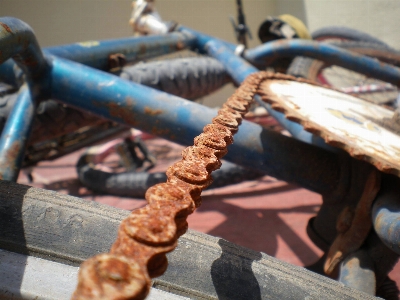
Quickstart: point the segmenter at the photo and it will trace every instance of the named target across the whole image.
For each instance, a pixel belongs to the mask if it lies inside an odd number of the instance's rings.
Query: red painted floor
[[[316,213],[321,202],[321,198],[319,195],[293,185],[266,176],[258,180],[245,182],[227,187],[204,191],[202,205],[188,220],[190,228],[199,231],[223,238],[238,244],[273,256],[293,264],[301,266],[309,264],[317,260],[322,252],[308,239],[305,229],[308,219]],[[31,185],[77,196],[90,200],[117,207],[130,210],[143,206],[145,202],[141,199],[133,199],[102,195],[98,195],[81,186],[76,175],[75,164],[82,150],[52,162],[43,162],[33,169],[33,174],[35,181]],[[179,146],[160,140],[154,140],[149,143],[149,148],[162,160],[155,170],[162,170],[179,158]],[[391,273],[391,277],[400,285],[400,263]],[[21,172],[18,183],[28,184],[27,177]]]

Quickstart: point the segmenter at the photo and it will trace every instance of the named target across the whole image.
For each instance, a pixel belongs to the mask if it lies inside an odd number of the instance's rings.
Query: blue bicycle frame
[[[10,84],[18,85],[23,71],[25,83],[20,90],[17,102],[10,114],[0,139],[0,179],[15,181],[18,175],[38,102],[51,98],[116,122],[134,127],[184,145],[191,145],[194,139],[216,114],[216,110],[124,80],[105,72],[108,68],[108,58],[111,54],[122,53],[128,61],[135,61],[181,50],[187,48],[208,54],[221,62],[236,83],[241,83],[249,74],[259,71],[255,66],[264,67],[277,58],[302,55],[323,60],[372,77],[400,86],[400,70],[392,66],[330,45],[309,41],[298,40],[271,42],[244,52],[242,58],[234,54],[236,46],[182,26],[175,32],[167,35],[73,44],[41,50],[30,27],[21,21],[11,18],[0,18],[0,70],[0,79]],[[293,182],[323,195],[325,204],[330,205],[334,198],[346,198],[345,194],[358,188],[363,178],[349,175],[362,169],[364,165],[342,153],[338,153],[304,130],[301,126],[286,119],[284,115],[273,110],[256,96],[256,101],[265,107],[297,140],[267,130],[256,124],[244,121],[226,158],[235,163],[263,171],[270,175],[289,182]],[[400,188],[399,179],[388,175],[395,184],[384,185],[376,200],[372,211],[375,232],[386,247],[379,245],[384,253],[388,249],[396,252],[396,262],[400,251],[400,206],[397,196]],[[334,228],[335,219],[324,214],[325,221]],[[354,277],[357,271],[341,268]],[[351,280],[341,279],[353,285],[358,285]],[[315,147],[315,140],[320,147]],[[314,223],[318,223],[318,216]]]

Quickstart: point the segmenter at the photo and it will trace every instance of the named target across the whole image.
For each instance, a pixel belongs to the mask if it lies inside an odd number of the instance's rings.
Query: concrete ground
[[[309,239],[305,230],[308,219],[316,213],[322,201],[320,195],[265,175],[259,179],[216,189],[206,190],[203,194],[202,206],[191,215],[188,220],[190,228],[201,232],[220,237],[243,246],[268,254],[290,263],[301,266],[310,264],[317,260],[322,253]],[[33,169],[34,183],[29,183],[26,176],[22,171],[18,179],[19,183],[52,190],[128,210],[132,210],[145,205],[145,201],[141,199],[135,199],[96,194],[82,186],[78,181],[75,168],[75,164],[84,149],[51,162],[43,162]],[[179,154],[182,147],[159,139],[148,141],[148,145],[153,154],[158,156],[159,163],[153,171],[164,170],[175,161],[180,159]],[[391,277],[400,285],[400,263],[391,273]]]

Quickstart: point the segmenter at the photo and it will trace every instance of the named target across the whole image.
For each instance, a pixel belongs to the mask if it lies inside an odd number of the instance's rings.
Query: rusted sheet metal
[[[182,153],[183,159],[167,169],[167,182],[156,185],[149,189],[146,194],[147,205],[135,211],[121,223],[116,241],[113,245],[109,254],[100,254],[84,262],[81,266],[78,278],[79,282],[72,299],[143,299],[149,291],[151,282],[150,278],[162,275],[167,267],[167,260],[165,254],[173,250],[177,244],[177,238],[187,231],[187,224],[186,217],[194,211],[201,203],[201,191],[212,183],[211,172],[219,168],[221,164],[220,158],[227,153],[227,146],[233,143],[233,136],[249,106],[258,85],[265,77],[266,73],[258,73],[248,77],[240,87],[226,103],[209,125],[205,126],[203,132],[194,141],[194,145],[185,149]]]
[[[381,171],[400,176],[400,139],[393,125],[396,121],[396,114],[392,111],[385,108],[342,93],[331,88],[323,87],[305,80],[299,80],[289,76],[281,75],[281,80],[271,80],[262,84],[260,93],[263,100],[271,104],[272,108],[285,114],[287,119],[299,123],[308,131],[323,138],[328,145],[341,148],[348,152],[351,156],[371,163]]]

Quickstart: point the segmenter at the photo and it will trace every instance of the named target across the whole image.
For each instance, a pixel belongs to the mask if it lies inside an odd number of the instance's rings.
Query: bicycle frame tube
[[[191,31],[192,34],[196,34],[199,36],[199,40],[196,45],[221,62],[234,81],[239,84],[250,74],[259,71],[255,67],[236,55],[232,51],[232,47],[228,47],[227,43],[201,34],[197,32]],[[338,150],[328,145],[320,138],[304,130],[300,124],[290,121],[286,118],[284,114],[273,110],[269,104],[262,101],[260,97],[256,94],[255,100],[260,105],[266,109],[270,115],[274,117],[282,126],[290,132],[293,137],[301,141],[323,148],[332,152],[336,152]]]
[[[313,41],[293,39],[294,40],[282,40],[266,43],[253,49],[246,50],[244,54],[244,58],[254,64],[260,66],[268,66],[274,60],[278,58],[304,56],[313,58],[324,61],[330,65],[335,65],[357,72],[364,74],[370,77],[391,83],[400,87],[400,69],[372,58],[348,51],[331,45],[326,43],[321,43]]]
[[[291,39],[289,40],[281,40],[268,42],[255,48],[246,50],[243,54],[243,58],[257,67],[264,68],[268,66],[277,59],[282,58],[293,58],[297,56],[303,56],[317,59],[325,62],[331,65],[337,65],[350,70],[361,73],[373,78],[392,83],[397,86],[400,86],[400,70],[388,64],[380,62],[375,59],[348,51],[334,46],[327,43],[297,39]],[[183,26],[178,27],[179,32],[186,32],[196,37],[197,41],[196,46],[200,52],[205,52],[206,43],[217,41],[223,46],[234,52],[237,46],[228,42],[213,37]]]
[[[23,156],[27,138],[28,138],[35,112],[35,99],[41,97],[45,97],[46,91],[48,85],[46,73],[49,69],[48,63],[44,57],[38,44],[31,28],[26,24],[18,19],[6,17],[7,18],[0,18],[0,44],[1,46],[0,63],[12,57],[24,72],[26,76],[27,86],[22,89],[3,131],[0,141],[0,151],[1,155],[0,162],[1,173],[0,178],[7,180],[15,180],[18,174]]]
[[[12,57],[23,71],[26,75],[29,85],[34,80],[38,80],[47,66],[45,59],[33,33],[32,29],[25,23],[17,19],[9,17],[0,18],[0,43],[1,47],[0,64]]]
[[[375,202],[372,211],[372,216],[374,223],[374,230],[386,246],[400,255],[400,217],[399,188],[399,178],[390,175],[386,175],[382,183],[382,189]]]
[[[53,57],[51,74],[52,90],[51,96],[68,104],[97,114],[108,119],[125,124],[184,145],[192,144],[195,136],[201,132],[203,127],[216,115],[216,110],[161,92],[123,80],[115,76],[89,68],[79,64]],[[235,142],[229,149],[228,160],[263,171],[271,175],[291,182],[295,182],[317,192],[324,193],[332,191],[336,186],[340,176],[337,157],[325,151],[264,129],[258,125],[248,122],[243,122],[238,133],[235,137]],[[317,162],[314,168],[309,165],[307,158]],[[294,157],[288,161],[287,155]],[[291,149],[297,149],[294,153]]]
[[[136,37],[99,41],[89,41],[53,47],[44,48],[43,52],[47,55],[53,55],[75,61],[94,68],[102,70],[109,70],[109,56],[113,54],[122,54],[128,63],[135,62],[182,50],[194,45],[195,39],[191,34],[175,32],[165,35]],[[15,64],[11,59],[0,66],[0,80],[12,85],[18,85],[20,74],[16,68]]]
[[[36,105],[31,96],[30,90],[26,86],[22,87],[15,105],[11,112],[0,139],[0,179],[14,181],[16,181],[23,159],[25,146],[30,133],[35,114]]]

